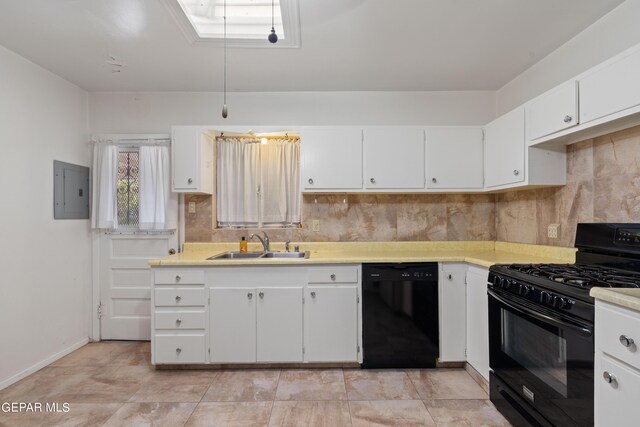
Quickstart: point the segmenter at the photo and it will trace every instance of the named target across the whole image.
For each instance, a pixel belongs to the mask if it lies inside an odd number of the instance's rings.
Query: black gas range
[[[514,425],[551,426],[593,426],[594,332],[594,302],[588,291],[593,287],[640,287],[640,224],[578,224],[575,245],[578,249],[575,264],[525,264],[495,265],[490,268],[488,288],[489,314],[490,384],[492,402]]]

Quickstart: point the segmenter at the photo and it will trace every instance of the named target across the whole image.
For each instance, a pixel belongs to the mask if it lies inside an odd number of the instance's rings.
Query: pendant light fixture
[[[278,41],[278,37],[275,31],[274,22],[274,1],[276,0],[272,0],[272,28],[270,33],[268,36],[268,41],[273,44],[274,44]]]
[[[227,88],[226,79],[227,81],[227,38],[226,21],[227,17],[226,6],[226,0],[224,0],[223,24],[224,30],[224,46],[223,48],[224,52],[224,56],[223,87],[223,102],[222,115],[223,119],[226,119],[228,115],[228,111],[226,102]]]

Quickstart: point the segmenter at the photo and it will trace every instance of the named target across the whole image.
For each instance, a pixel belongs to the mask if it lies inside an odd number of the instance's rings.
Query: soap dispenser
[[[245,237],[246,236],[242,236],[240,243],[240,247],[239,248],[240,252],[247,252],[248,250],[248,243]]]

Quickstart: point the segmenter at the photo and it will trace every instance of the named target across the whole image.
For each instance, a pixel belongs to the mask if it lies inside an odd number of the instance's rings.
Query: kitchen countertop
[[[487,241],[469,241],[459,242],[447,241],[443,242],[308,242],[291,243],[291,247],[299,244],[301,251],[310,250],[310,257],[306,259],[237,259],[207,260],[208,257],[227,251],[238,251],[238,243],[185,243],[184,253],[149,261],[149,265],[156,267],[161,266],[210,266],[285,265],[342,264],[353,264],[379,262],[465,262],[484,267],[488,267],[494,264],[511,263],[574,263],[576,249],[546,246]],[[284,250],[284,243],[273,242],[270,250],[279,251]],[[261,251],[261,245],[251,242],[248,251]]]
[[[590,290],[590,295],[596,299],[614,304],[640,312],[640,289],[636,288],[603,288],[595,287]]]

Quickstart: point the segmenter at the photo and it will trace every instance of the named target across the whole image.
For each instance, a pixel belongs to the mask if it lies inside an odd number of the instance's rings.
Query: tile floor
[[[296,369],[268,370],[186,371],[155,370],[150,364],[150,343],[126,342],[101,342],[87,345],[0,392],[0,402],[69,402],[69,413],[0,413],[0,426],[144,426],[328,426],[509,426],[508,422],[496,411],[485,393],[463,369],[374,371],[351,369],[303,370]]]

